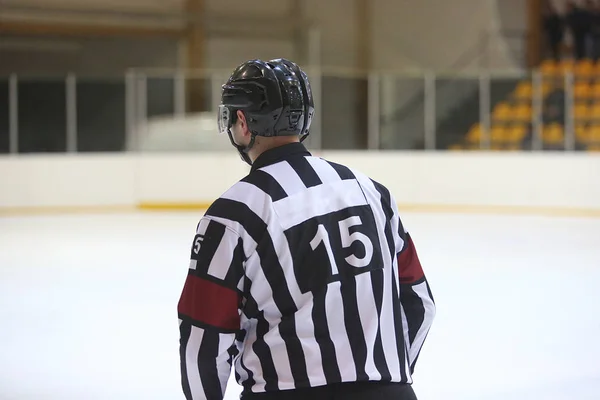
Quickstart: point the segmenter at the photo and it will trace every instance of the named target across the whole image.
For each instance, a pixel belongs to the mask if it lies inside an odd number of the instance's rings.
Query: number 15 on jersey
[[[313,218],[289,229],[286,233],[292,254],[296,278],[302,291],[305,292],[318,289],[333,281],[342,280],[383,267],[382,259],[377,232],[373,215],[368,205],[350,208],[333,213]]]

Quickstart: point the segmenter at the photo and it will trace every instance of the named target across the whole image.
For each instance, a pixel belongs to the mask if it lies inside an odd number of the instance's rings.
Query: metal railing
[[[553,77],[543,76],[539,73],[499,73],[492,71],[454,75],[427,73],[373,73],[366,75],[307,69],[311,80],[318,111],[308,145],[315,149],[427,150],[515,150],[530,151],[553,150],[572,151],[598,147],[595,125],[600,126],[600,107],[594,107],[596,96],[600,105],[600,96],[589,82],[589,93],[581,88],[586,84],[570,73]],[[205,71],[192,73],[184,71],[132,71],[117,79],[96,80],[70,74],[64,77],[40,79],[13,75],[0,81],[0,119],[0,152],[13,154],[42,152],[139,151],[144,149],[143,142],[148,139],[148,130],[157,120],[176,123],[198,113],[212,117],[219,102],[220,88],[230,71]],[[398,111],[419,91],[423,91],[422,104],[409,115],[397,119]],[[201,92],[204,102],[191,110],[188,99],[193,90]],[[205,140],[201,146],[185,145],[187,151],[211,150]],[[203,128],[197,135],[212,135],[214,130]],[[451,80],[454,90],[440,91]]]

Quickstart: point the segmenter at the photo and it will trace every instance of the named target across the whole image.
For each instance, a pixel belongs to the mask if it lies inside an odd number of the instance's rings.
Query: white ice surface
[[[182,399],[179,381],[178,329],[176,305],[187,271],[189,250],[200,213],[45,216],[0,218],[0,400],[44,399]],[[421,400],[585,400],[600,399],[600,219],[578,219],[506,216],[419,214],[403,214],[406,227],[411,231],[436,300],[438,313],[416,368],[414,387]],[[241,390],[233,381],[228,388],[227,399],[235,399]]]

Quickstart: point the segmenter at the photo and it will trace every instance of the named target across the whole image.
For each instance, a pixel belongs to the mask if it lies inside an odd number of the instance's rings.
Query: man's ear
[[[246,118],[244,114],[241,110],[237,110],[236,112],[238,121],[240,122],[240,127],[242,128],[242,132],[245,134],[248,130],[247,122]]]

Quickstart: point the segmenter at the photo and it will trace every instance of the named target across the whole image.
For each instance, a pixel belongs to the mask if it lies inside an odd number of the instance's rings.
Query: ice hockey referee
[[[243,388],[242,399],[283,399],[405,400],[417,398],[411,386],[415,364],[434,318],[435,304],[412,240],[398,214],[394,197],[386,187],[353,169],[313,156],[301,142],[307,137],[314,112],[313,98],[307,75],[294,63],[283,58],[269,61],[251,60],[238,66],[224,85],[218,115],[219,132],[227,135],[243,160],[252,166],[249,174],[234,185],[212,204],[198,224],[191,246],[191,262],[178,306],[182,389],[187,399],[222,400],[233,366],[237,381]]]

